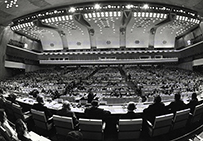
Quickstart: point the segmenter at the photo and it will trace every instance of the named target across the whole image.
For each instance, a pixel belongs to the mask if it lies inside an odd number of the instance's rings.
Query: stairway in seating
[[[96,73],[97,73],[97,71],[101,68],[96,68],[90,75],[85,78],[87,79],[91,77]]]
[[[126,82],[128,86],[134,90],[135,92],[136,95],[137,93],[137,86],[135,85],[134,84],[131,80],[128,81],[127,77],[128,77],[125,71],[120,67],[118,67],[118,71],[119,70],[122,77]]]

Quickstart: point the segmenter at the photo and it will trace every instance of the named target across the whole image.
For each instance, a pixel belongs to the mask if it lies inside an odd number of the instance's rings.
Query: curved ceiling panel
[[[113,4],[106,1],[106,3],[101,3],[97,5],[94,3],[88,3],[76,5],[65,5],[63,6],[40,11],[33,13],[14,19],[10,26],[13,31],[25,36],[39,41],[41,40],[44,46],[44,50],[51,50],[54,45],[56,50],[71,49],[86,49],[127,48],[146,48],[173,47],[175,38],[180,37],[200,25],[201,19],[197,14],[197,12],[192,10],[181,7],[168,5],[162,5],[155,3],[151,3],[147,5],[143,2],[130,4],[114,2]],[[25,1],[24,5],[31,5],[31,9],[35,7],[52,7],[54,2],[50,0],[37,0],[38,4],[33,0],[23,0]],[[53,41],[55,40],[61,42],[52,44],[48,38],[48,35],[52,35],[49,31],[53,31],[56,38],[49,38]],[[59,0],[59,5],[65,1]],[[201,1],[196,1],[194,2],[201,3]],[[75,1],[76,3],[81,1]],[[44,31],[45,28],[48,31]],[[12,7],[7,9],[12,9]],[[185,1],[180,2],[184,3]]]
[[[121,19],[122,19],[120,11],[107,11],[103,12],[97,12],[83,14],[85,18],[94,30],[95,32],[95,37],[96,47],[99,48],[119,48],[120,46],[119,37],[120,33],[119,29],[121,24]]]
[[[160,13],[142,12],[134,12],[133,15],[133,17],[129,23],[127,27],[126,33],[126,47],[131,48],[148,48],[149,40],[149,35],[150,29],[160,22],[164,20],[166,18],[166,14]]]
[[[65,49],[90,49],[90,40],[88,31],[86,27],[74,20],[73,16],[71,15],[67,16],[54,17],[43,20],[45,25],[56,28],[54,29],[57,30],[58,30],[63,38],[61,39],[65,40],[62,42],[66,43],[64,46]],[[50,21],[52,22],[49,22]]]
[[[18,7],[6,8],[8,4],[3,1],[5,0],[1,0],[0,3],[0,8],[3,12],[11,14],[12,16],[5,18],[7,19],[1,20],[0,19],[0,24],[6,25],[11,22],[12,19],[34,12],[42,10],[45,10],[49,8],[57,7],[66,5],[77,4],[82,4],[90,2],[95,3],[101,3],[101,1],[99,0],[73,0],[75,1],[71,0],[19,0],[17,1]],[[150,2],[162,4],[166,4],[173,5],[185,8],[188,8],[197,11],[202,17],[203,15],[203,0],[169,0],[165,1],[161,0],[148,0],[148,2]],[[126,2],[125,0],[115,1],[116,0],[111,0],[111,2],[118,2],[116,3],[122,2]],[[131,0],[131,2],[143,2],[140,0]],[[107,0],[101,0],[104,2],[110,2]],[[11,0],[7,0],[9,1]]]

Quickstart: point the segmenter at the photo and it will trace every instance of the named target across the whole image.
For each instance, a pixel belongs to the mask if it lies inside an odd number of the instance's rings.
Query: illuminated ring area
[[[110,3],[88,4],[74,5],[55,8],[37,12],[14,19],[10,26],[13,31],[23,34],[32,39],[39,40],[48,34],[52,36],[54,35],[53,31],[47,30],[47,28],[51,28],[54,30],[62,30],[66,32],[61,34],[61,36],[66,36],[70,37],[80,33],[81,37],[88,35],[88,36],[92,36],[96,33],[98,42],[102,42],[98,39],[102,37],[101,36],[106,34],[107,30],[111,30],[111,35],[118,36],[119,32],[127,33],[127,37],[137,29],[142,30],[143,35],[149,31],[156,32],[156,31],[151,30],[159,26],[158,32],[162,34],[170,27],[170,33],[177,37],[195,27],[200,24],[200,19],[196,12],[182,7],[178,7],[170,5],[163,5],[152,3],[137,3],[139,2],[128,4],[130,3]],[[115,37],[113,41],[111,41],[111,46],[119,46],[118,40],[115,39],[119,37]],[[92,45],[87,45],[86,49],[91,46]],[[133,44],[135,44],[135,39],[133,39]],[[105,44],[109,45],[109,44],[105,40]],[[126,44],[126,46],[131,46],[131,44]],[[81,44],[84,46],[85,41]]]

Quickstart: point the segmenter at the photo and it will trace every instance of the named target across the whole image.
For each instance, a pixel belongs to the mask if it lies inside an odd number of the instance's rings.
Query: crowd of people
[[[135,66],[137,67],[125,67],[121,68],[125,73],[125,75],[121,74],[118,68],[107,67],[107,68],[88,67],[80,68],[62,68],[50,69],[42,70],[34,72],[29,72],[0,82],[1,91],[11,90],[16,91],[23,93],[30,93],[34,90],[49,96],[53,97],[53,99],[58,98],[62,95],[72,96],[77,96],[82,97],[88,94],[90,90],[100,97],[108,97],[137,96],[144,96],[141,98],[149,98],[155,95],[170,95],[174,96],[177,91],[186,92],[200,91],[200,87],[202,83],[203,78],[201,74],[195,72],[178,69],[170,68],[146,67],[144,68]],[[134,87],[128,85],[128,81],[132,82]]]
[[[113,67],[101,68],[91,67],[89,68],[68,68],[45,70],[23,74],[0,82],[0,91],[1,95],[0,104],[2,110],[0,112],[0,125],[7,129],[11,137],[20,139],[23,141],[29,140],[29,133],[26,126],[22,120],[17,119],[15,127],[15,130],[10,126],[7,120],[4,105],[4,98],[2,95],[6,93],[13,92],[6,99],[17,104],[15,98],[27,94],[35,98],[37,102],[31,108],[37,110],[44,111],[48,121],[54,114],[44,105],[44,98],[42,95],[49,97],[49,95],[52,99],[59,98],[63,95],[80,97],[82,99],[86,99],[90,105],[89,107],[85,107],[84,114],[87,118],[97,118],[102,119],[105,121],[112,113],[99,107],[99,101],[103,100],[106,97],[117,97],[115,98],[128,97],[135,98],[140,97],[143,103],[153,97],[153,99],[147,108],[144,109],[142,114],[135,113],[136,103],[132,101],[128,101],[127,110],[127,114],[123,114],[118,118],[143,118],[144,120],[148,120],[152,123],[154,122],[155,116],[170,113],[174,113],[179,110],[190,108],[192,114],[194,110],[195,106],[203,102],[196,97],[202,92],[200,87],[201,87],[203,80],[203,75],[199,73],[179,69],[169,68],[164,68],[150,67],[146,68],[138,67],[134,67],[112,68]],[[64,100],[62,108],[58,110],[55,114],[71,117],[73,118],[74,129],[79,131],[79,119],[73,111],[71,111],[71,103]],[[191,95],[187,95],[189,101],[186,103],[182,100],[183,94],[190,91]],[[165,96],[173,96],[170,100],[170,104],[164,104]],[[145,89],[150,88],[150,93],[145,93]],[[20,95],[14,94],[16,91],[20,92]],[[118,124],[117,120],[114,125]],[[138,90],[137,91],[133,93],[134,90]]]

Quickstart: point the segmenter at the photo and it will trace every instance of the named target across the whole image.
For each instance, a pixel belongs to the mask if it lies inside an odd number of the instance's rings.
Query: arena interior
[[[0,120],[0,139],[8,141],[24,141],[19,134],[16,122],[20,118],[28,128],[26,132],[30,141],[70,141],[74,140],[95,141],[194,141],[203,141],[203,21],[203,0],[150,0],[146,1],[136,0],[127,1],[123,0],[117,1],[79,0],[0,0],[0,111],[5,114],[9,125],[15,133],[11,135],[3,122]],[[174,111],[168,111],[160,114],[158,109],[151,114],[145,114],[146,110],[160,98],[162,103],[167,109],[174,100],[176,95],[180,95],[181,101],[185,104],[184,108]],[[95,115],[91,117],[86,115],[86,109],[92,106],[95,101],[99,103],[97,107],[108,113],[104,116]],[[76,129],[73,118],[56,114],[64,107],[64,103],[68,103],[72,112],[78,123]],[[40,96],[44,99],[43,104],[52,115],[49,119],[46,119],[46,112],[39,111],[33,108]],[[132,111],[138,117],[130,118],[124,118],[129,109],[129,103],[136,105]],[[195,93],[198,103],[192,107],[188,106]],[[147,117],[153,115],[154,121],[150,122]]]

